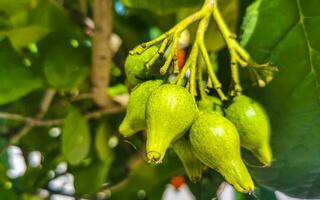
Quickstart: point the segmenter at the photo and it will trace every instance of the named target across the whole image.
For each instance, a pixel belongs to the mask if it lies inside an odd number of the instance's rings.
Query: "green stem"
[[[145,65],[145,66],[148,70],[156,61],[161,55],[162,57],[169,41],[169,39],[167,38],[165,38],[162,43],[159,49],[155,54]]]
[[[233,82],[234,87],[234,91],[236,95],[240,95],[242,90],[240,82],[239,72],[239,68],[238,63],[240,62],[241,66],[245,66],[246,65],[244,61],[239,57],[238,53],[243,57],[245,61],[248,61],[250,58],[249,54],[243,49],[235,39],[234,34],[230,31],[223,18],[218,8],[217,4],[215,4],[213,10],[213,18],[214,18],[223,37],[226,43],[230,53],[231,61],[231,74]]]
[[[163,74],[165,74],[170,66],[173,60],[175,63],[177,58],[176,58],[178,50],[179,41],[180,37],[180,31],[179,33],[175,33],[175,36],[174,36],[170,53],[166,60],[164,64],[160,69],[160,73]]]
[[[196,96],[197,96],[196,87],[196,69],[198,54],[198,48],[199,47],[195,48],[194,58],[192,58],[192,60],[190,68],[190,75],[189,79],[190,87],[190,92],[193,97]],[[196,46],[197,46],[197,44],[193,44]]]
[[[221,99],[222,100],[227,100],[227,98],[223,92],[221,88],[222,88],[222,86],[215,73],[213,70],[213,66],[212,65],[206,48],[204,43],[204,39],[205,33],[207,29],[210,18],[209,14],[200,21],[197,33],[196,40],[197,44],[199,45],[200,51],[207,67],[207,70],[214,87]]]
[[[232,33],[225,22],[219,10],[217,3],[215,3],[213,7],[213,18],[214,18],[221,33],[228,47],[228,48],[232,49],[241,55],[241,56],[245,61],[249,61],[250,60],[250,56],[248,52],[244,49],[241,46],[237,41],[235,36],[236,35]]]
[[[177,36],[180,37],[181,32],[185,29],[191,24],[200,19],[207,13],[209,12],[208,6],[206,6],[206,3],[205,3],[202,9],[195,13],[189,16],[181,21],[168,31],[167,32],[152,40],[148,42],[144,43],[143,43],[139,46],[142,48],[138,48],[134,50],[130,51],[130,54],[140,54],[152,46],[158,44],[171,36],[173,36],[173,41],[177,39]]]
[[[134,50],[130,51],[130,54],[140,54],[144,52],[144,51],[152,46],[157,44],[163,41],[159,51],[158,52],[159,54],[163,54],[167,45],[169,38],[172,37],[172,42],[170,54],[168,56],[164,65],[160,68],[160,72],[161,74],[165,74],[170,66],[172,62],[174,62],[175,72],[178,72],[178,65],[176,61],[176,57],[178,49],[179,41],[181,33],[191,24],[198,20],[202,19],[207,14],[212,12],[213,6],[215,2],[214,0],[206,0],[202,8],[197,12],[189,16],[180,22],[168,31],[151,41],[144,43],[142,43],[139,47]],[[146,67],[149,68],[159,57],[159,55],[155,55],[146,63]]]
[[[201,57],[199,57],[198,62],[198,86],[200,93],[200,95],[201,99],[205,99],[207,97],[204,87],[203,82],[202,65],[202,61]]]
[[[240,83],[239,70],[238,63],[236,59],[236,55],[234,54],[237,54],[233,51],[230,51],[231,63],[231,76],[233,81],[234,87],[235,96],[236,95],[240,95],[242,90],[241,84]]]
[[[175,81],[175,82],[177,85],[181,85],[182,83],[182,81],[186,74],[187,70],[194,61],[195,60],[197,59],[198,51],[198,46],[194,44],[190,53],[190,55],[187,61],[182,70],[177,77]]]

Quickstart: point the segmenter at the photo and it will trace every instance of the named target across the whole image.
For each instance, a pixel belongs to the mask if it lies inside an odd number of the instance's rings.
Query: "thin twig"
[[[82,93],[78,95],[76,95],[71,97],[70,100],[72,102],[79,101],[83,100],[92,99],[93,97],[92,93]]]
[[[17,114],[8,113],[4,112],[0,112],[0,118],[9,120],[25,122],[31,126],[31,127],[40,126],[53,126],[60,125],[64,123],[64,119],[63,118],[55,119],[42,120],[40,119],[30,117]],[[91,112],[90,112],[84,115],[88,119],[92,119],[99,118],[105,115],[110,114],[121,112],[125,111],[126,107],[119,106],[117,107],[108,108]]]
[[[201,57],[199,57],[198,62],[198,86],[200,94],[201,99],[205,99],[207,96],[207,94],[206,94],[203,82],[203,76],[202,78],[203,74],[202,69],[203,64],[202,60],[203,61]]]
[[[56,93],[56,91],[52,89],[47,89],[43,97],[39,106],[39,111],[35,119],[29,118],[31,117],[26,117],[20,116],[17,114],[2,113],[3,116],[11,117],[11,119],[15,119],[19,121],[22,121],[20,120],[27,122],[27,124],[17,133],[11,137],[6,145],[0,150],[0,154],[9,146],[18,143],[20,139],[24,136],[35,126],[33,122],[35,122],[41,119],[45,114],[48,110],[54,97]]]
[[[0,112],[0,118],[3,119],[11,120],[16,121],[20,121],[32,124],[38,124],[39,122],[39,120],[34,118],[29,117],[18,114],[8,113],[4,112]]]
[[[38,119],[43,118],[45,114],[48,110],[54,97],[56,93],[56,91],[52,89],[48,89],[45,93],[43,98],[41,102],[39,107],[39,111],[37,115],[36,115]]]
[[[200,52],[207,68],[208,73],[211,80],[215,89],[222,100],[227,100],[227,98],[225,94],[223,93],[222,89],[222,85],[218,79],[214,71],[213,72],[213,67],[210,60],[206,47],[204,43],[204,39],[205,33],[209,24],[210,16],[208,15],[202,19],[199,24],[198,30],[196,38],[196,42],[199,46]]]

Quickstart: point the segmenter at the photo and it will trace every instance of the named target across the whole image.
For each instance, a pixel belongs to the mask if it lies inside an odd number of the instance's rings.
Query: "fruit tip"
[[[268,167],[272,166],[272,161],[271,161],[267,163],[264,163],[263,167]]]
[[[119,127],[119,129],[118,129],[120,134],[125,137],[128,137],[134,134],[136,132],[130,127],[132,126],[129,126],[124,120]]]
[[[189,178],[192,183],[196,183],[200,181],[201,179],[201,177],[199,176],[191,176],[193,177],[189,177]]]
[[[272,154],[270,146],[268,144],[254,151],[253,152],[253,153],[263,165],[263,167],[267,167],[271,166],[272,162]]]
[[[161,158],[161,154],[159,152],[153,151],[149,151],[147,154],[148,161],[149,163],[153,163],[158,164],[162,162]]]
[[[250,195],[254,193],[254,187],[251,187],[247,190],[245,190],[245,194],[246,193]]]

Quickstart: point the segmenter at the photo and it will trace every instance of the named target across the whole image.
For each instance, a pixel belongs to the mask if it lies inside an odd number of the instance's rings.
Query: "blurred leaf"
[[[39,148],[41,149],[36,149],[27,145],[31,143],[30,139],[35,138],[36,132],[39,139],[36,139],[37,142],[43,138],[39,137],[39,133],[41,135],[40,129],[28,133],[28,135],[23,138],[23,142],[21,142],[21,150],[23,150],[24,156],[26,160],[29,159],[28,154],[32,151],[40,151],[41,155],[40,164],[39,166],[35,166],[29,165],[32,163],[26,162],[27,167],[24,175],[14,180],[14,187],[21,191],[35,191],[39,188],[43,188],[47,187],[48,181],[52,179],[52,172],[56,169],[57,165],[63,161],[61,153],[59,150],[59,144],[54,137],[49,143],[45,137],[42,142],[42,146],[44,146]],[[33,135],[29,139],[29,134]],[[36,142],[33,143],[36,144],[39,146]]]
[[[8,14],[11,14],[16,12],[24,8],[28,8],[30,5],[30,0],[13,0],[15,1],[9,0],[1,0],[0,3],[0,11],[5,12]]]
[[[108,91],[107,91],[109,96],[112,96],[110,97],[115,96],[121,94],[127,93],[128,92],[128,88],[123,84],[119,84],[112,86],[108,87]]]
[[[82,35],[80,27],[73,22],[71,18],[61,5],[54,1],[46,0],[18,0],[14,2],[12,1],[5,0],[0,2],[0,10],[3,4],[10,8],[10,5],[18,6],[20,10],[16,13],[7,12],[11,15],[6,21],[5,29],[0,32],[0,38],[6,37],[10,38],[13,45],[16,49],[21,49],[22,47],[26,47],[31,43],[36,43],[46,35],[51,32],[57,31],[67,33],[72,33],[78,35]]]
[[[78,109],[72,108],[69,112],[65,120],[62,135],[62,152],[68,162],[73,165],[79,164],[88,154],[90,150],[91,139],[88,121],[80,112]]]
[[[189,183],[188,185],[192,191],[192,192],[195,196],[197,200],[209,200],[207,199],[215,200],[219,187],[223,181],[224,180],[222,176],[217,172],[211,169],[206,169],[208,170],[204,171],[202,179],[201,178],[200,182],[194,183]]]
[[[1,161],[0,163],[0,183],[6,183],[4,182],[8,181],[7,172],[8,168],[7,170],[7,166],[6,168],[5,166]]]
[[[95,143],[95,147],[98,155],[101,160],[104,161],[110,162],[111,159],[112,161],[114,156],[112,150],[109,144],[109,140],[112,135],[112,132],[111,128],[104,123],[105,124],[100,124],[96,132]]]
[[[274,191],[271,191],[261,187],[256,187],[255,190],[254,194],[249,195],[247,194],[236,192],[235,193],[236,200],[277,200],[277,196],[276,198]]]
[[[244,27],[243,43],[255,59],[261,63],[270,61],[279,67],[280,72],[276,74],[271,84],[256,96],[263,102],[270,116],[272,127],[272,147],[274,154],[274,161],[271,168],[255,168],[251,170],[257,182],[262,185],[275,190],[279,190],[291,196],[303,198],[320,198],[320,126],[320,45],[318,37],[320,33],[320,1],[316,0],[260,0],[249,7]]]
[[[28,23],[30,24],[39,26],[47,28],[50,32],[59,32],[76,34],[77,35],[82,34],[82,30],[81,29],[78,25],[74,23],[71,17],[61,5],[58,1],[46,0],[35,0],[32,8],[28,13]]]
[[[42,86],[42,80],[38,77],[32,72],[32,67],[27,67],[23,64],[22,60],[19,55],[17,55],[10,44],[10,43],[7,39],[0,42],[0,78],[1,82],[0,87],[0,104],[5,104],[13,101],[22,97],[26,95],[30,92],[37,89]]]
[[[39,26],[28,26],[26,27],[18,28],[6,31],[0,31],[0,38],[8,37],[15,48],[15,49],[19,49],[23,47],[25,47],[32,43],[38,42],[41,39],[47,34],[49,30],[47,28]]]
[[[141,28],[142,27],[137,27],[136,23],[132,23],[132,21],[136,21],[136,19],[128,19],[121,17],[117,15],[114,15],[113,21],[114,21],[113,29],[121,38],[123,42],[122,47],[126,49],[125,55],[126,54],[128,53],[126,52],[130,50],[140,42],[141,36],[143,32],[141,31],[145,29],[145,27]],[[145,25],[143,23],[139,23],[139,26]]]
[[[42,200],[45,199],[37,195],[27,194],[23,194],[22,197],[23,200]]]
[[[128,7],[134,8],[147,9],[160,15],[168,14],[173,13],[177,11],[177,9],[182,8],[198,6],[202,4],[204,0],[181,0],[177,1],[169,0],[122,0],[123,4]]]
[[[139,190],[145,190],[147,199],[160,200],[163,193],[165,189],[166,184],[169,184],[172,176],[181,175],[183,172],[183,168],[178,161],[176,156],[173,157],[167,154],[166,160],[160,165],[152,165],[141,160],[136,162],[136,164],[125,181],[115,187],[111,191],[112,199],[118,200],[123,199],[138,199],[137,194]]]
[[[58,139],[56,138],[51,137],[49,134],[49,128],[47,127],[34,127],[25,137],[24,135],[23,140],[20,141],[20,146],[21,146],[29,151],[39,151],[42,153],[44,153],[52,151],[58,148],[59,146]]]
[[[73,173],[74,177],[74,182],[75,190],[77,194],[94,194],[99,191],[99,190],[102,186],[103,183],[105,183],[107,174],[108,174],[112,160],[109,159],[108,161],[98,161],[92,162],[89,166],[76,168]]]
[[[52,86],[57,89],[67,90],[71,90],[76,88],[86,79],[89,74],[90,70],[90,54],[89,49],[83,46],[72,46],[70,43],[71,40],[77,41],[77,38],[70,38],[54,34],[50,34],[40,45],[40,49],[45,56],[44,61],[44,72],[48,82]]]
[[[33,188],[37,188],[43,186],[44,186],[43,182],[48,180],[49,178],[47,174],[49,170],[50,169],[44,169],[40,167],[33,167],[27,166],[25,173],[21,176],[16,179],[15,178],[14,186],[18,188],[25,191],[31,191],[35,189]]]
[[[5,186],[7,185],[1,184],[0,187],[0,199],[7,200],[22,200],[22,198],[16,194],[13,190],[7,187]]]

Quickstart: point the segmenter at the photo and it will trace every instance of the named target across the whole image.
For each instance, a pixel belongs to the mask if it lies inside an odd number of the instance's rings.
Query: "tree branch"
[[[29,132],[41,118],[43,118],[45,114],[48,110],[56,93],[56,91],[52,89],[47,89],[43,97],[39,106],[39,111],[36,116],[36,118],[25,117],[21,115],[17,114],[5,113],[0,113],[0,118],[10,119],[12,120],[23,121],[27,123],[20,131],[13,135],[9,140],[7,144],[0,149],[0,154],[4,153],[3,152],[8,146],[13,145],[19,142],[19,140]]]
[[[4,112],[0,112],[0,118],[10,120],[25,122],[32,127],[39,126],[55,126],[60,125],[64,123],[64,118],[54,119],[43,120],[39,119],[30,117],[17,114],[8,113]],[[95,111],[91,112],[89,112],[84,116],[88,119],[94,119],[102,117],[104,115],[116,113],[125,111],[126,107],[124,106],[116,106],[118,107],[113,107]]]
[[[34,119],[28,117],[29,121],[22,129],[9,140],[8,146],[11,145],[18,143],[20,139],[24,136],[35,126],[32,122],[32,121],[36,121],[44,117],[45,113],[47,112],[56,93],[56,91],[52,89],[48,89],[45,93],[43,97],[39,107],[39,111],[37,115],[36,114],[36,119],[32,120]],[[17,117],[19,115],[13,114]]]
[[[93,14],[95,26],[94,32],[92,38],[92,64],[91,81],[93,85],[92,91],[94,102],[101,107],[106,107],[110,106],[111,102],[107,95],[106,90],[109,84],[110,76],[110,67],[112,63],[112,52],[110,46],[110,40],[112,32],[112,0],[94,0],[93,7]]]

